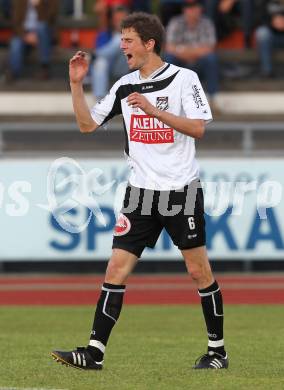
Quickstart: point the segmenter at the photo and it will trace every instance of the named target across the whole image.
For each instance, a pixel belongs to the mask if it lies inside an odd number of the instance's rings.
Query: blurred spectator
[[[175,16],[180,14],[182,9],[183,0],[160,0],[159,3],[159,12],[161,20],[164,26],[166,27],[171,18]]]
[[[69,16],[73,15],[74,11],[74,0],[62,0],[58,3],[60,3],[60,14],[64,16]]]
[[[214,104],[213,99],[218,90],[218,61],[215,51],[216,37],[214,25],[210,20],[203,16],[202,2],[198,0],[188,0],[184,2],[182,15],[174,17],[170,22],[166,30],[166,51],[165,60],[174,64],[192,69],[205,78],[207,85],[207,91],[211,100],[211,104]]]
[[[272,55],[273,49],[278,48],[284,48],[284,0],[273,0],[266,2],[264,8],[263,24],[256,30],[256,40],[260,58],[261,71],[262,77],[273,77],[273,72]]]
[[[1,17],[4,19],[9,20],[11,16],[11,0],[0,0],[0,9]]]
[[[235,30],[239,25],[238,19],[241,18],[242,23],[242,27],[244,34],[244,41],[245,47],[251,47],[251,39],[254,26],[254,0],[204,0],[205,12],[210,19],[214,21],[215,26],[217,34],[218,40],[221,40]]]
[[[132,12],[138,12],[138,11],[151,13],[151,1],[149,0],[132,0],[130,3],[130,7]]]
[[[111,9],[118,6],[122,6],[126,7],[130,9],[131,0],[95,0],[93,7],[93,10],[96,16],[98,26],[99,30],[103,30],[108,29],[109,23],[109,14]]]
[[[93,95],[99,100],[104,97],[109,89],[110,79],[113,78],[117,79],[128,72],[128,68],[126,60],[120,48],[121,33],[121,29],[120,27],[122,19],[128,14],[128,9],[123,6],[116,6],[111,9],[109,25],[109,28],[98,34],[96,42],[95,56],[91,73]]]
[[[132,11],[138,11],[151,12],[151,0],[96,0],[93,6],[93,10],[96,16],[98,27],[100,30],[104,30],[108,28],[109,20],[109,15],[111,8],[119,6],[123,6]]]
[[[11,12],[13,35],[10,42],[9,53],[9,67],[8,80],[12,80],[20,76],[23,68],[23,60],[27,47],[32,46],[38,46],[39,56],[39,61],[41,66],[40,79],[47,79],[49,76],[49,71],[51,58],[51,54],[53,34],[53,30],[58,10],[58,0],[12,0],[12,8]]]

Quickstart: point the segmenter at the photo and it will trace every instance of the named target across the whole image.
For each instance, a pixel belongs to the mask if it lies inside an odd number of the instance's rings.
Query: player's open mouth
[[[129,62],[133,57],[133,55],[131,54],[126,54],[127,62]]]

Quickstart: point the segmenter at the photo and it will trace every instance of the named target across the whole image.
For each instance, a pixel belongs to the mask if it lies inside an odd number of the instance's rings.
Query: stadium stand
[[[1,72],[0,76],[1,90],[0,95],[1,101],[0,114],[2,121],[0,132],[2,153],[21,152],[37,150],[53,151],[58,149],[73,150],[115,149],[120,150],[123,142],[120,132],[121,122],[116,120],[109,126],[112,130],[113,148],[109,141],[108,134],[103,131],[97,134],[95,142],[90,143],[88,138],[76,133],[69,91],[67,67],[69,58],[80,48],[88,51],[92,50],[97,32],[95,18],[91,11],[90,1],[87,5],[88,15],[75,16],[61,13],[58,23],[58,35],[53,57],[52,78],[47,82],[33,79],[35,56],[34,52],[27,58],[28,66],[24,77],[13,83],[6,84],[3,76],[7,54],[7,47],[11,32],[8,22],[2,18],[0,32],[0,56]],[[258,60],[254,42],[253,47],[248,49],[243,47],[243,33],[239,29],[218,43],[218,53],[221,65],[221,91],[218,95],[217,101],[220,111],[215,117],[216,121],[210,126],[206,136],[199,146],[201,152],[209,153],[212,145],[225,154],[229,149],[245,153],[257,153],[257,149],[263,151],[263,147],[277,151],[284,147],[284,137],[281,133],[282,127],[281,122],[284,116],[284,104],[281,92],[284,87],[283,68],[284,56],[282,52],[276,53],[276,60],[279,77],[275,79],[261,79],[257,72]],[[277,137],[271,137],[268,146],[266,131],[262,130],[276,131]],[[88,96],[90,106],[94,101],[90,91],[90,86],[87,81],[85,88],[90,92]],[[56,131],[56,136],[54,130],[59,121],[61,130]],[[20,120],[22,129],[17,126]],[[278,122],[270,125],[271,120]],[[37,127],[37,131],[30,130]],[[258,123],[265,120],[264,124]]]

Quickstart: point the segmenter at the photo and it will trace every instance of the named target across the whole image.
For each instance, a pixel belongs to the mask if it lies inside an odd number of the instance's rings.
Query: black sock
[[[223,319],[224,321],[223,306],[222,295],[217,282],[215,280],[214,283],[207,288],[198,290],[201,300],[202,307],[207,329],[208,335],[208,352],[213,351],[225,356],[226,353],[224,348],[223,329]]]
[[[113,327],[118,319],[121,311],[125,289],[125,285],[116,285],[104,283],[102,289],[100,297],[97,304],[91,335],[89,344],[87,348],[91,355],[95,361],[99,362],[103,360],[104,353],[106,345]]]

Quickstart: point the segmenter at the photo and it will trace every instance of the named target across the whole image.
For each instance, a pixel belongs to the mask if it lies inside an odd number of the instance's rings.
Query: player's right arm
[[[94,121],[92,117],[87,103],[85,97],[83,89],[83,80],[86,75],[88,71],[89,65],[89,61],[87,53],[80,51],[78,51],[71,59],[69,63],[69,72],[70,84],[72,96],[73,107],[76,118],[79,128],[82,133],[88,133],[96,130],[99,125]]]

